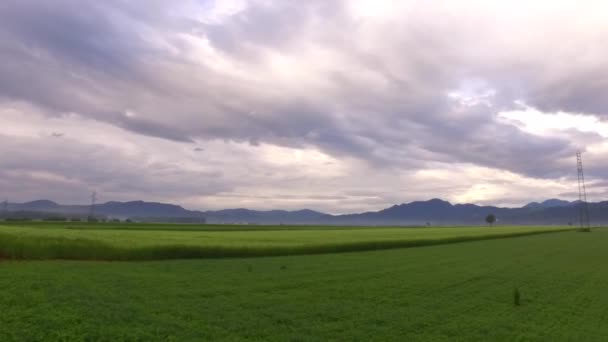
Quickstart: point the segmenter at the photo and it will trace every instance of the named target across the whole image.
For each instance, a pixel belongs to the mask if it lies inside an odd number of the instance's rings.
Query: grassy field
[[[419,246],[552,232],[567,229],[562,227],[488,227],[426,228],[379,228],[309,227],[260,227],[245,227],[241,230],[234,226],[224,230],[217,226],[110,224],[27,223],[0,225],[0,257],[11,259],[68,259],[91,260],[152,260],[169,259],[291,255],[370,250]]]
[[[349,253],[258,258],[137,262],[46,261],[0,261],[0,341],[84,340],[105,341],[213,341],[221,340],[278,341],[390,341],[608,341],[608,269],[604,263],[608,258],[608,231],[597,229],[590,233],[568,232],[415,248]],[[521,292],[521,304],[514,306],[513,295],[515,286]]]

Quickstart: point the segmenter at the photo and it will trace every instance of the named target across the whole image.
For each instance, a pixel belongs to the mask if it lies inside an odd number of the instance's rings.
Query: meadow
[[[468,227],[416,228],[381,227],[368,228],[354,227],[242,226],[218,226],[131,224],[113,224],[51,223],[29,222],[17,224],[13,223],[0,225],[0,257],[7,259],[67,259],[90,260],[153,260],[172,259],[294,255],[371,250],[420,246],[556,232],[569,229],[565,227]]]
[[[604,262],[608,259],[608,231],[595,229],[590,233],[565,232],[431,246],[350,253],[269,257],[133,262],[75,261],[61,260],[0,262],[0,341],[11,341],[310,341],[608,341],[608,272]],[[514,288],[520,292],[519,306],[514,303]]]

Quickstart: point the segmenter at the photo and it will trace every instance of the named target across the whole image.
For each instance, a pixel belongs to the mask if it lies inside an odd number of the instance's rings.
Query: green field
[[[604,263],[608,258],[608,231],[597,229],[590,233],[566,232],[423,247],[336,254],[202,260],[173,260],[142,262],[60,261],[0,261],[0,341],[215,341],[219,340],[280,341],[418,341],[608,341],[608,269]],[[515,286],[521,291],[521,305],[514,306],[513,293]]]
[[[67,259],[90,260],[159,260],[164,259],[269,256],[325,253],[334,252],[357,251],[420,246],[552,232],[568,229],[563,227],[464,227],[442,228],[403,228],[389,227],[385,228],[303,227],[290,227],[270,226],[244,227],[232,226],[225,229],[215,226],[175,225],[33,223],[0,225],[0,257],[11,259]]]

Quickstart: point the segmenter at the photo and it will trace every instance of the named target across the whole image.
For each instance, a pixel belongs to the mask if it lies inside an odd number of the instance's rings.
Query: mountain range
[[[493,206],[481,206],[473,204],[452,204],[439,198],[426,201],[418,201],[396,205],[382,210],[353,214],[333,215],[307,209],[294,211],[277,210],[263,211],[244,209],[229,209],[213,211],[197,211],[189,210],[177,205],[142,201],[118,202],[114,201],[95,205],[94,214],[108,218],[131,219],[152,222],[200,222],[204,220],[209,223],[264,224],[316,224],[339,225],[484,225],[487,214],[494,214],[498,219],[498,224],[556,224],[563,225],[571,223],[576,224],[579,216],[580,202],[576,201],[572,202],[556,199],[552,199],[542,202],[532,202],[520,208],[504,208]],[[86,217],[92,208],[88,205],[62,205],[46,199],[23,203],[7,203],[6,210],[10,213],[20,213],[34,217],[51,216]],[[608,201],[594,203],[588,203],[592,224],[608,224]]]

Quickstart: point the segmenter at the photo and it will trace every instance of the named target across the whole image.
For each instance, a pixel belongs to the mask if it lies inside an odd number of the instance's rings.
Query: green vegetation
[[[283,230],[273,227],[257,227],[253,230],[238,230],[234,226],[221,232],[217,227],[169,225],[108,224],[29,223],[0,225],[0,257],[12,259],[68,259],[91,260],[150,260],[192,258],[210,258],[310,254],[371,250],[421,246],[553,232],[569,229],[561,227],[503,227],[492,229],[484,227],[434,228],[366,228],[350,229],[326,227],[287,227]]]
[[[608,341],[608,325],[604,323],[608,313],[608,272],[604,264],[608,257],[608,231],[596,228],[592,234],[569,232],[416,248],[348,253],[260,258],[137,262],[39,261],[0,261],[0,341],[126,341],[324,341],[328,340],[371,341]],[[520,306],[514,306],[514,287],[521,291]]]
[[[491,227],[496,221],[496,216],[494,214],[490,214],[486,216],[485,220]]]

